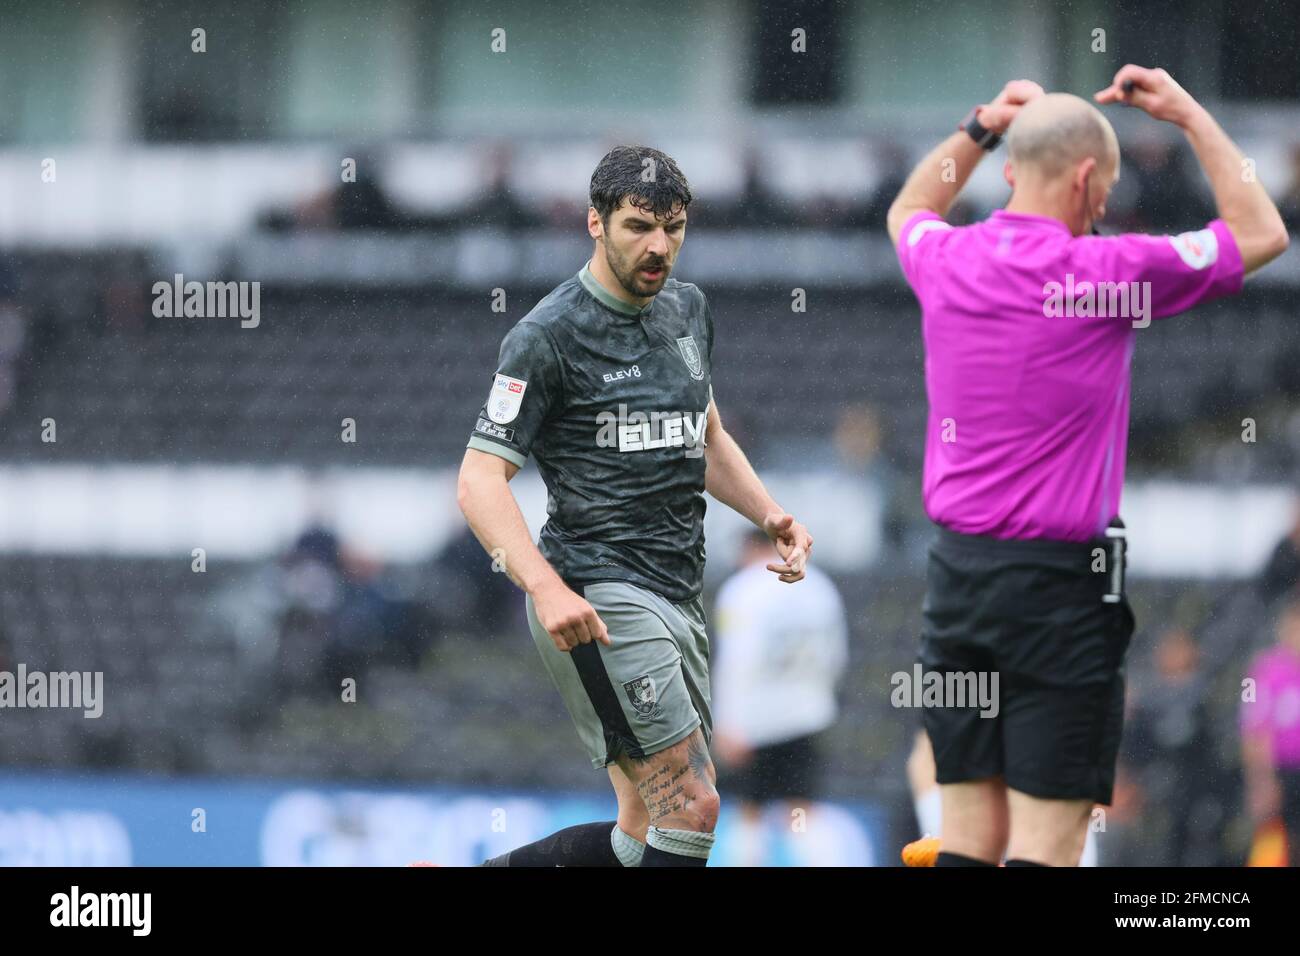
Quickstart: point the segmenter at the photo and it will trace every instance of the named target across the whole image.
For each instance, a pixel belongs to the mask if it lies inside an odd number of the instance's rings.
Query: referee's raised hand
[[[1176,124],[1185,134],[1212,189],[1218,216],[1231,233],[1247,275],[1283,254],[1290,242],[1286,226],[1274,202],[1257,177],[1242,175],[1246,158],[1206,109],[1163,69],[1153,69],[1127,64],[1116,73],[1110,86],[1094,94],[1096,101],[1103,104],[1119,102],[1137,107],[1155,118]]]
[[[977,108],[977,119],[982,126],[999,134],[1005,133],[1022,106],[1044,94],[1043,88],[1035,81],[1020,79],[1008,82],[994,100]]]
[[[1096,102],[1105,104],[1118,102],[1141,109],[1157,119],[1183,126],[1198,107],[1197,101],[1162,68],[1153,69],[1130,64],[1121,68],[1114,76],[1111,85],[1095,94]]]

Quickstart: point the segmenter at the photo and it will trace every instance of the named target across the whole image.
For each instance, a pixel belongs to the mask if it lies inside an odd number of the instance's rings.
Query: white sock
[[[928,790],[920,796],[914,799],[914,804],[918,825],[922,836],[941,837],[942,805],[940,788],[936,786]]]
[[[1079,864],[1080,867],[1098,867],[1098,841],[1095,833],[1089,825],[1084,847]]]
[[[652,826],[647,832],[647,844],[664,852],[701,859],[708,859],[716,836],[710,832],[692,831],[677,829],[668,829]]]
[[[646,845],[625,832],[619,827],[615,826],[611,833],[611,841],[614,852],[624,867],[640,867]]]

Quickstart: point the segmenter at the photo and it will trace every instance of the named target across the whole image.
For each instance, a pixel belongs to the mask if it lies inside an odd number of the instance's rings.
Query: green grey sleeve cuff
[[[522,469],[526,463],[526,458],[517,452],[498,443],[491,441],[475,434],[469,440],[467,447],[483,452],[495,455],[504,459]]]

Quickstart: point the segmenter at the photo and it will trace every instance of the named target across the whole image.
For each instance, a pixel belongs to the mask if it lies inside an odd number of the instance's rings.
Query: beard
[[[631,296],[641,298],[654,296],[662,289],[671,272],[672,266],[668,260],[660,257],[650,257],[634,263],[606,241],[604,247],[608,264],[613,275]],[[664,271],[658,279],[648,281],[640,275],[639,270],[646,268],[660,268]]]

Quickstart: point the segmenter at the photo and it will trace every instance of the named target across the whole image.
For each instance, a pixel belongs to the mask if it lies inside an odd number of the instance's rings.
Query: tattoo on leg
[[[687,812],[701,793],[709,794],[714,792],[711,758],[701,735],[697,732],[687,739],[684,755],[680,748],[673,748],[677,757],[666,759],[664,753],[635,758],[622,752],[616,756],[616,762],[633,783],[647,811],[650,825],[657,826],[663,819]]]
[[[688,769],[684,766],[675,767],[670,763],[663,763],[637,784],[637,790],[647,808],[652,826],[665,817],[685,811],[690,805],[692,800],[686,791],[686,787],[683,781]]]
[[[698,732],[688,738],[687,755],[687,762],[698,781],[712,787],[712,779],[710,775],[711,761],[709,754],[702,737]]]

